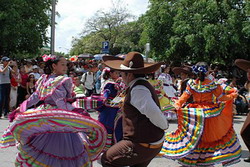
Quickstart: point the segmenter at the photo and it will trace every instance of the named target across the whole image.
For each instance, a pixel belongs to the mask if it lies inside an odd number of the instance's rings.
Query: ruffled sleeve
[[[73,83],[72,85],[72,81],[70,78],[66,80],[62,83],[62,85],[57,88],[53,93],[51,96],[51,97],[59,109],[62,109],[71,111],[76,107],[74,107],[69,103],[67,102],[67,98],[71,98],[72,90]]]
[[[218,85],[217,89],[214,90],[213,93],[217,98],[218,100],[222,101],[226,101],[231,100],[237,97],[237,95],[236,91],[234,92],[230,92],[232,93],[228,92],[229,93],[231,94],[225,94],[221,85]]]
[[[177,100],[175,104],[176,106],[181,108],[183,104],[187,101],[192,94],[192,91],[189,85],[187,85],[186,89],[179,99],[178,102]]]
[[[104,88],[103,96],[107,99],[107,98],[114,97],[117,95],[117,90],[115,88],[115,84],[113,83],[107,83]]]
[[[32,106],[37,104],[40,100],[38,95],[37,92],[33,92],[35,93],[31,94],[31,96],[26,100],[27,104],[26,108],[28,108]]]

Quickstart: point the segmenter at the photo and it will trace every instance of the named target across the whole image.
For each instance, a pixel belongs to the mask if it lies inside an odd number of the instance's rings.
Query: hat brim
[[[192,72],[184,69],[181,67],[174,67],[172,71],[177,75],[181,75],[179,74],[184,73],[190,75],[192,74]]]
[[[235,65],[241,69],[245,71],[249,71],[247,70],[250,69],[250,61],[242,59],[236,59],[235,61]]]
[[[154,72],[158,70],[163,63],[162,62],[156,63],[144,63],[144,67],[140,68],[132,69],[134,68],[129,69],[125,69],[121,68],[121,66],[123,63],[123,61],[124,59],[116,57],[110,56],[103,56],[103,60],[105,65],[112,69],[119,71],[130,73],[139,74],[146,74]]]
[[[124,60],[124,59],[120,57],[110,56],[103,56],[102,59],[104,62],[110,60]]]
[[[9,59],[11,58],[4,58],[6,59],[2,59],[2,61],[6,61],[6,62],[11,60]]]

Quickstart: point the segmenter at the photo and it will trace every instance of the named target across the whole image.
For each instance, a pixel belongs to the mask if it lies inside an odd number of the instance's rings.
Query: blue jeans
[[[4,110],[4,115],[6,116],[9,112],[9,107],[10,95],[10,91],[11,85],[9,84],[0,84],[0,116],[2,116],[2,110]]]

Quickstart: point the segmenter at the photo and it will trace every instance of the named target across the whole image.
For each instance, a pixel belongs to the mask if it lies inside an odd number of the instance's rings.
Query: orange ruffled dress
[[[160,155],[167,158],[178,159],[179,163],[185,166],[209,166],[220,163],[226,166],[240,161],[241,151],[241,146],[233,128],[233,100],[236,95],[235,90],[227,86],[223,87],[215,82],[207,78],[202,83],[198,80],[189,80],[186,90],[176,103],[177,107],[181,107],[192,94],[194,102],[187,105],[187,107],[181,109],[177,112],[178,118],[178,129],[172,133],[167,133]]]

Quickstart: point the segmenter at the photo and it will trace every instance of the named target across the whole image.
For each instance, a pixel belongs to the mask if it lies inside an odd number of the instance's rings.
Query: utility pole
[[[51,55],[54,55],[55,49],[55,13],[56,9],[55,11],[56,5],[56,0],[52,0],[52,8],[51,23],[51,45],[50,47]]]
[[[150,43],[146,43],[145,48],[145,49],[146,62],[148,62],[148,58],[150,49]]]

